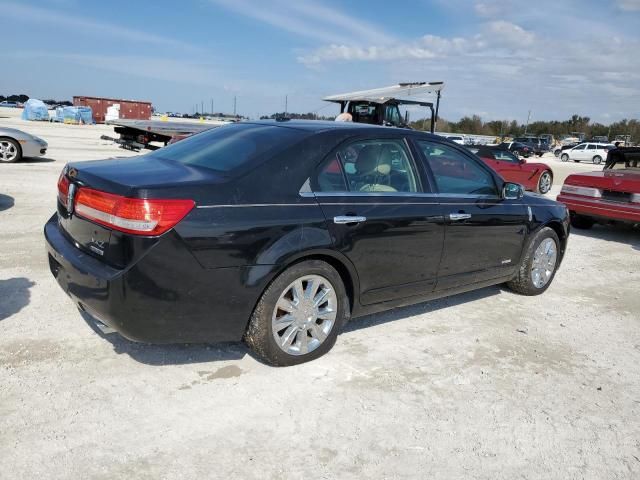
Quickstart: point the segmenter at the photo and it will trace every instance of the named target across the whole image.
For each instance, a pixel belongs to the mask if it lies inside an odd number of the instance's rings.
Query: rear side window
[[[294,129],[262,124],[239,123],[216,128],[193,136],[153,152],[148,156],[212,169],[217,171],[228,172],[251,163],[259,158],[273,154],[291,145],[304,137],[305,133]]]
[[[388,193],[401,192],[409,193],[418,191],[418,177],[403,141],[398,139],[380,139],[378,140],[361,140],[349,143],[338,150],[335,155],[327,160],[320,169],[313,187],[315,192],[384,192]]]
[[[440,193],[447,194],[490,195],[497,195],[497,189],[492,175],[478,164],[474,159],[447,145],[428,141],[418,141],[418,146],[423,152],[436,181]]]

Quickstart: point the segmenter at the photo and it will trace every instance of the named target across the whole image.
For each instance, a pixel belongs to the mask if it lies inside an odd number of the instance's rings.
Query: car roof
[[[294,129],[316,133],[330,131],[351,132],[356,134],[373,133],[371,134],[396,132],[405,135],[421,136],[427,138],[442,140],[443,137],[422,131],[402,128],[376,125],[353,122],[344,122],[311,120],[284,119],[282,120],[262,120],[239,122],[243,124],[267,125]]]

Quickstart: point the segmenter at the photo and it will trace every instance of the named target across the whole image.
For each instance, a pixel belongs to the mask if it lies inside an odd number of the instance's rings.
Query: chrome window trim
[[[485,199],[495,199],[500,201],[501,197],[495,195],[477,194],[462,194],[432,193],[410,192],[318,192],[310,194],[316,198],[327,197],[347,197],[351,196],[360,197],[381,197],[392,198],[396,197],[407,198],[454,198]],[[307,193],[303,196],[309,196]]]

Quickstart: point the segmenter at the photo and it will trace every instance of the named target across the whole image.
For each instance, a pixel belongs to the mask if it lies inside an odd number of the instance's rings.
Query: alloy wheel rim
[[[545,238],[535,250],[531,270],[531,278],[532,282],[536,288],[543,288],[550,280],[555,269],[557,258],[557,247],[555,241],[551,238]]]
[[[16,147],[12,143],[5,141],[0,141],[0,160],[7,162],[14,160],[16,157],[18,152]]]
[[[310,353],[322,345],[333,329],[337,314],[337,296],[331,283],[324,277],[317,275],[307,275],[297,279],[284,289],[277,301],[272,316],[272,334],[277,345],[285,353],[298,356]]]
[[[551,179],[549,174],[548,173],[544,173],[541,177],[540,182],[540,189],[541,193],[547,193],[550,189],[551,187],[550,182],[551,184]]]

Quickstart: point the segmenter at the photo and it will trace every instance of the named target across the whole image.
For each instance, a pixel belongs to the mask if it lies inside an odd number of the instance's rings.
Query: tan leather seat
[[[389,175],[391,171],[391,164],[389,156],[384,154],[383,149],[378,145],[367,145],[361,149],[355,163],[356,171],[358,177],[358,191],[378,191],[383,192],[385,191],[392,192],[397,190],[389,185]]]

